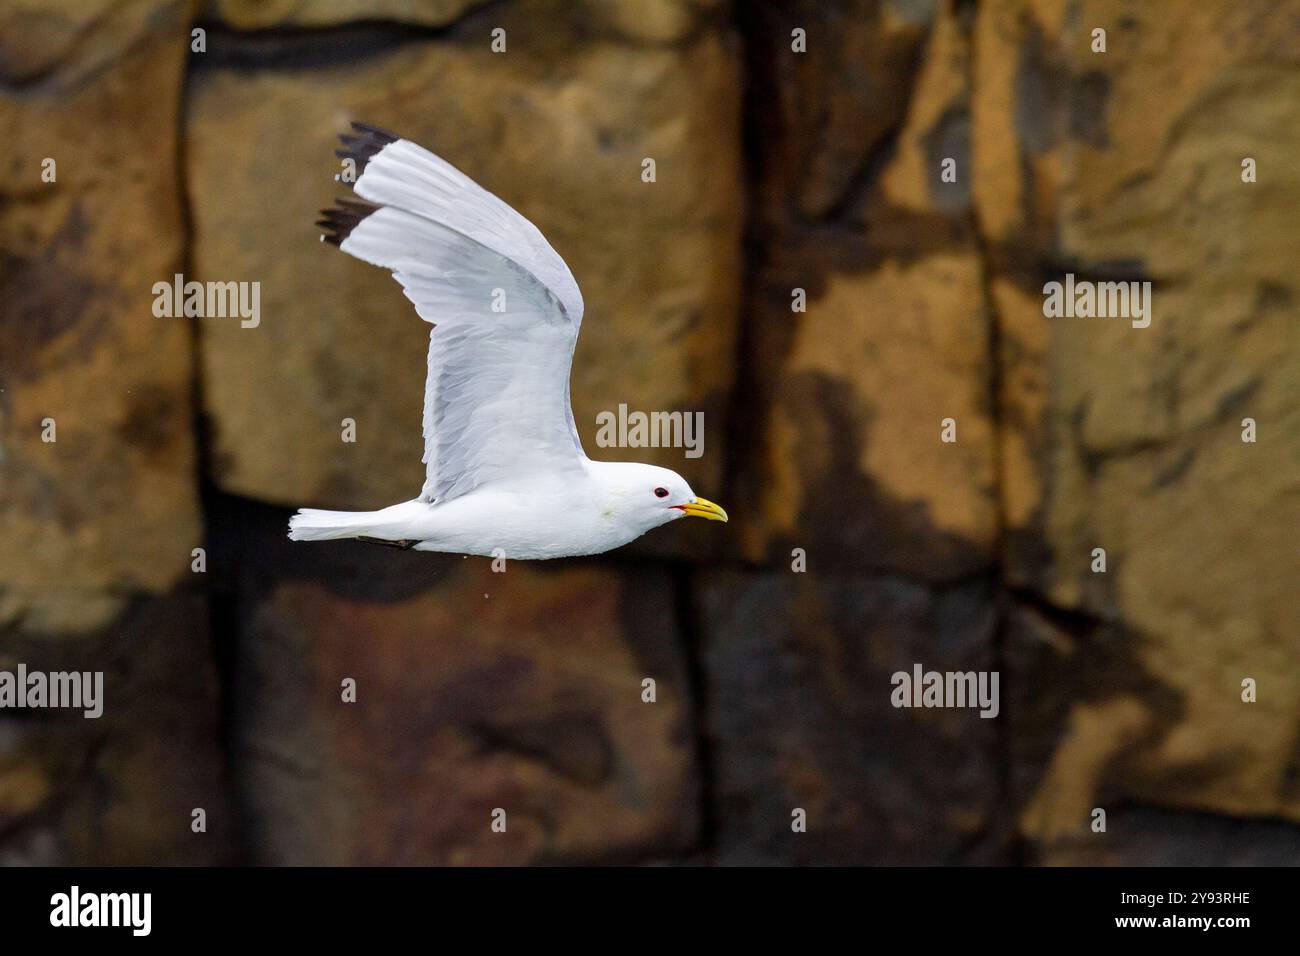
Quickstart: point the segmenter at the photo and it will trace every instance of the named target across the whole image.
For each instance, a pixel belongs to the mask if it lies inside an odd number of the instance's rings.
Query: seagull
[[[423,411],[425,481],[418,498],[372,512],[345,512],[302,508],[289,521],[291,540],[357,539],[407,549],[520,559],[545,559],[601,553],[623,546],[656,527],[688,516],[727,522],[724,509],[694,493],[686,480],[670,469],[642,463],[593,461],[584,454],[568,396],[571,364],[584,310],[583,298],[569,268],[530,221],[441,158],[410,141],[366,124],[354,123],[336,155],[355,164],[354,199],[341,198],[321,215],[322,240],[361,260],[390,270],[421,318],[432,325]]]

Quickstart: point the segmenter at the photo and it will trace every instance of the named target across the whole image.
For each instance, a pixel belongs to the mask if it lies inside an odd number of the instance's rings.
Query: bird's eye
[[[663,487],[658,487],[654,489],[654,493],[657,497],[662,498],[669,496],[669,491]]]

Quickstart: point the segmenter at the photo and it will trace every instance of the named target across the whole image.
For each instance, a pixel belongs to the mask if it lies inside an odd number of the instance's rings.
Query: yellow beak
[[[725,522],[729,520],[725,510],[716,504],[706,499],[697,497],[685,504],[671,506],[683,511],[686,515]]]

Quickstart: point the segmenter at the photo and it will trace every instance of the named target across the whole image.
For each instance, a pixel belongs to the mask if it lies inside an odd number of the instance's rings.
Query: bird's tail
[[[291,518],[289,524],[289,538],[293,540],[317,541],[364,537],[390,541],[421,540],[421,522],[425,520],[430,506],[418,499],[393,505],[377,511],[363,512],[330,511],[304,508]]]
[[[309,509],[302,509],[289,520],[289,538],[293,540],[312,541],[354,538],[360,536],[383,536],[375,534],[376,517],[380,512],[350,512]]]

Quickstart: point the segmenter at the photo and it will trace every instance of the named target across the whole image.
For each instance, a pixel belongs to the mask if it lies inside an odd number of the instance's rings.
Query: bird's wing
[[[569,372],[583,311],[582,297],[568,267],[531,222],[440,158],[413,143],[368,126],[353,124],[357,135],[344,137],[339,156],[356,161],[355,193],[364,201],[342,199],[323,215],[324,239],[363,261],[391,269],[421,318],[437,326],[431,333],[423,421],[426,480],[419,499],[444,501],[501,478],[541,471],[560,474],[580,469],[584,456],[569,402]]]

